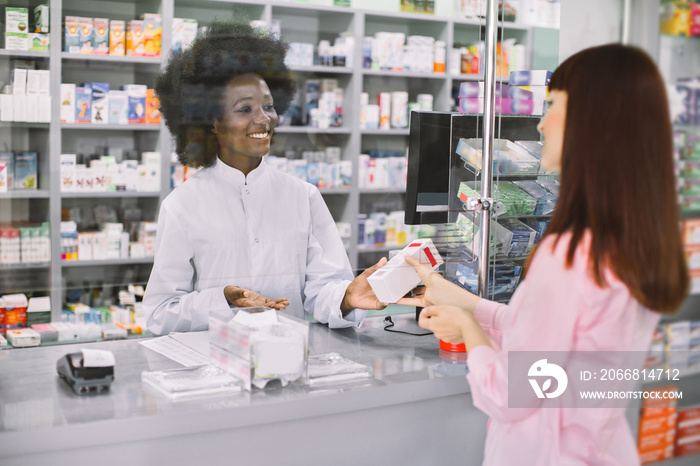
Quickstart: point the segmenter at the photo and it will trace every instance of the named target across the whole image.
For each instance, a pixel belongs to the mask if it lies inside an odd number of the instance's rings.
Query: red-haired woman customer
[[[605,408],[569,409],[563,402],[559,408],[514,409],[508,407],[508,351],[595,352],[614,367],[626,367],[632,351],[646,351],[661,314],[677,311],[686,296],[689,281],[679,229],[680,219],[675,190],[672,156],[672,131],[663,80],[651,58],[640,49],[619,45],[604,45],[579,52],[562,63],[550,79],[552,105],[538,127],[544,138],[542,166],[561,173],[560,199],[545,235],[531,256],[527,274],[507,306],[476,297],[411,259],[426,286],[423,298],[407,298],[401,302],[426,305],[420,316],[420,325],[433,331],[437,337],[452,343],[465,342],[468,352],[469,381],[475,406],[490,416],[484,465],[639,465],[637,450],[622,409]],[[531,390],[524,380],[515,382],[524,390]]]

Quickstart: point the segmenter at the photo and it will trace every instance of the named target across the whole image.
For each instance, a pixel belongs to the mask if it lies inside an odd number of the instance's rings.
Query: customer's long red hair
[[[675,185],[672,155],[672,130],[664,82],[653,60],[641,49],[615,44],[586,49],[564,61],[553,74],[549,88],[568,92],[568,99],[561,169],[560,199],[544,236],[573,233],[567,256],[567,267],[572,265],[575,252],[587,229],[592,233],[590,253],[591,272],[597,284],[605,286],[604,272],[607,267],[627,286],[633,296],[648,309],[663,313],[677,311],[688,292],[689,278],[680,232],[680,217]]]

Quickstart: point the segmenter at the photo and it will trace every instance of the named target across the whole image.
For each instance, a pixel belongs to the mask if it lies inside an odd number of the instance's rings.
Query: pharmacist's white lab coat
[[[155,334],[166,334],[173,331],[196,331],[208,328],[208,312],[213,309],[229,309],[224,293],[224,286],[234,285],[255,291],[272,300],[287,298],[290,306],[284,311],[304,319],[305,312],[313,315],[314,319],[335,328],[359,326],[366,315],[366,310],[355,309],[343,318],[339,307],[347,287],[354,277],[345,250],[333,219],[316,187],[271,167],[264,157],[262,163],[247,176],[217,159],[214,165],[198,172],[175,190],[162,202],[158,220],[155,261],[144,297],[144,310],[148,329]]]

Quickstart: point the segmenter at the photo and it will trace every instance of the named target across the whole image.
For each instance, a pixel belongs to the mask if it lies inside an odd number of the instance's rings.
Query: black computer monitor
[[[460,138],[483,138],[483,115],[461,114],[445,112],[413,112],[411,114],[409,145],[405,219],[405,223],[411,225],[449,223],[455,221],[460,210],[457,195],[460,181],[475,180],[478,176],[466,169],[462,160],[454,153]],[[512,140],[540,140],[536,127],[540,116],[509,115],[495,120],[496,136]]]
[[[406,199],[405,223],[411,225],[425,224],[446,223],[448,218],[450,162],[450,148],[452,115],[448,113],[436,112],[411,112]]]

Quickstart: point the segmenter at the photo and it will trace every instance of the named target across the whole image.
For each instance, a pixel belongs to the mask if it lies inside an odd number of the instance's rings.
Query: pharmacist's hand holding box
[[[413,266],[406,262],[405,256],[410,256],[434,270],[444,262],[431,239],[420,239],[412,242],[393,258],[388,263],[368,277],[368,281],[378,299],[385,303],[396,303],[420,283],[421,279]]]

